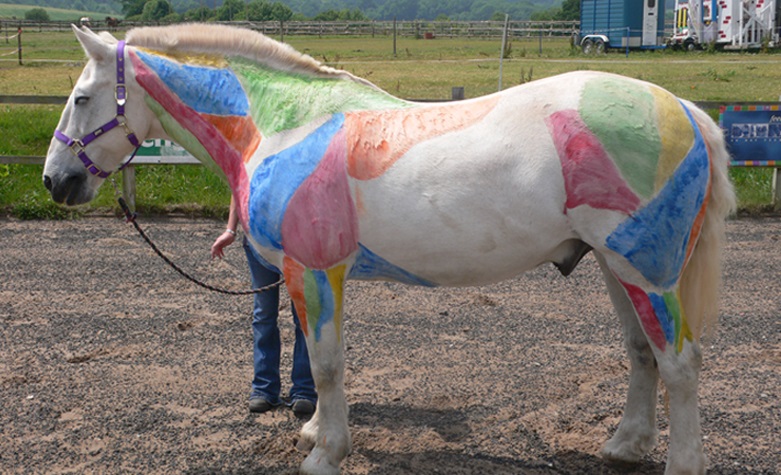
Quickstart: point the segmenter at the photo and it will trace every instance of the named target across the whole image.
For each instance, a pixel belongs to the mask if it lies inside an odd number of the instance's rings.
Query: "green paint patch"
[[[300,74],[286,73],[263,67],[244,59],[232,58],[230,62],[249,98],[251,115],[255,123],[264,135],[272,135],[282,131],[292,129],[313,121],[318,118],[338,112],[358,110],[409,107],[408,103],[390,95],[383,91],[351,80],[320,78]]]
[[[654,192],[654,180],[662,145],[657,128],[655,107],[653,95],[644,86],[622,78],[600,78],[587,83],[582,94],[580,104],[580,114],[591,131],[597,136],[631,188],[640,196],[650,198]]]
[[[320,316],[321,310],[320,297],[314,273],[310,269],[306,269],[303,274],[304,288],[304,295],[306,306],[307,323],[310,332],[315,332]]]

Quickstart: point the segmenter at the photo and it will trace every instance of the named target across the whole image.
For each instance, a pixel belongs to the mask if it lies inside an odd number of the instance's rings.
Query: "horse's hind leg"
[[[615,434],[602,448],[601,453],[606,460],[622,463],[636,463],[655,446],[657,434],[655,426],[657,397],[658,377],[657,364],[651,347],[639,323],[632,304],[621,285],[606,265],[602,256],[594,253],[603,272],[611,300],[622,324],[624,339],[631,365],[628,393],[623,416]]]
[[[653,445],[648,443],[653,430],[657,378],[653,369],[654,363],[665,385],[669,399],[670,436],[666,474],[704,474],[707,461],[703,451],[698,405],[698,388],[701,359],[699,343],[687,325],[677,288],[659,294],[653,290],[647,290],[622,280],[620,274],[615,273],[616,267],[610,267],[601,255],[600,260],[613,300],[624,324],[627,345],[632,363],[632,372],[625,415],[616,434],[605,446],[602,453],[608,458],[626,461],[635,461]],[[645,335],[645,344],[640,336]]]

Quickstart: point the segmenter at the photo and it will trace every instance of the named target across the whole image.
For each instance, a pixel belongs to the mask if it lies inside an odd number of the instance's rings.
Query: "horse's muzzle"
[[[58,203],[64,203],[70,206],[84,203],[90,200],[89,193],[85,192],[86,175],[83,173],[76,173],[51,177],[48,175],[44,175],[44,185],[50,192],[53,200]]]

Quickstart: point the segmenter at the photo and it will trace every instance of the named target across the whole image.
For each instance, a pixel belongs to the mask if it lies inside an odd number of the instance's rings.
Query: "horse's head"
[[[89,60],[69,98],[48,151],[43,176],[44,184],[56,202],[74,205],[89,202],[95,195],[97,190],[107,176],[119,168],[124,157],[131,153],[148,135],[154,116],[144,103],[142,90],[133,78],[132,65],[127,61],[124,43],[119,42],[108,34],[100,36],[87,29],[74,28],[74,32],[88,56]]]

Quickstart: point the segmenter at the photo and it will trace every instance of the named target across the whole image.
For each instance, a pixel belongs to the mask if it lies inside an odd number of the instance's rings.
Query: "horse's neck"
[[[279,71],[242,59],[229,59],[188,63],[184,65],[174,63],[170,58],[146,51],[139,50],[131,55],[138,82],[147,93],[148,105],[159,120],[167,135],[208,166],[213,166],[224,174],[239,204],[241,221],[246,225],[246,204],[249,192],[249,180],[245,166],[262,141],[281,132],[298,128],[308,123],[336,113],[358,110],[402,108],[413,105],[396,98],[367,83],[336,75],[333,79]]]
[[[239,60],[232,62],[232,66],[247,93],[253,120],[264,137],[271,136],[283,131],[299,127],[327,115],[354,110],[402,108],[411,105],[407,102],[396,98],[373,86],[366,83],[345,78],[323,78],[306,76],[274,70],[244,61]]]

